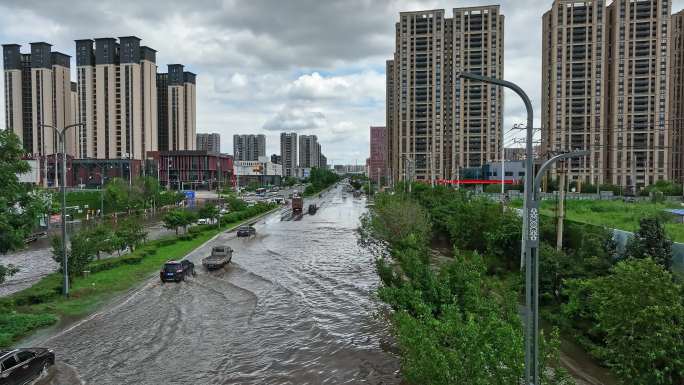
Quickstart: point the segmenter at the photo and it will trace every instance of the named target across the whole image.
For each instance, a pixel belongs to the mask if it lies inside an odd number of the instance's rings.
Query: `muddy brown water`
[[[66,328],[23,342],[54,348],[59,363],[48,384],[70,384],[77,381],[93,384],[400,384],[399,359],[387,347],[392,345],[387,327],[377,316],[378,303],[372,298],[378,284],[372,257],[357,245],[356,232],[360,215],[366,211],[364,200],[352,198],[339,187],[330,191],[319,203],[321,208],[315,216],[305,215],[301,221],[281,221],[279,213],[267,216],[256,225],[258,235],[250,239],[236,239],[234,233],[224,233],[189,255],[189,259],[196,263],[198,275],[186,282],[162,284],[152,278],[140,288],[108,308]],[[205,272],[200,265],[201,258],[208,254],[211,247],[219,244],[229,244],[235,251],[232,264],[220,272]]]

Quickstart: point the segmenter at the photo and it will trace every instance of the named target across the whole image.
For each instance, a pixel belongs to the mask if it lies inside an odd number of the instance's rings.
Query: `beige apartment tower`
[[[500,159],[503,93],[501,89],[485,84],[458,79],[458,72],[465,71],[499,78],[503,78],[503,38],[504,18],[497,5],[453,9],[453,18],[445,18],[445,10],[432,10],[400,13],[400,21],[396,25],[396,42],[394,59],[387,62],[387,129],[388,163],[393,180],[414,179],[455,179],[460,169],[466,167],[478,167],[487,162]]]
[[[183,64],[169,64],[167,73],[157,73],[157,97],[159,106],[158,117],[159,124],[158,133],[159,148],[163,151],[196,150],[196,94],[195,89],[196,75],[183,69]]]
[[[607,132],[604,128],[605,104],[606,91],[604,78],[606,53],[605,5],[603,0],[591,0],[580,2],[569,0],[555,0],[551,9],[543,15],[542,44],[542,151],[549,156],[559,153],[575,150],[591,150],[590,156],[565,161],[565,170],[569,179],[593,184],[604,183],[605,155]],[[551,174],[555,177],[555,168]]]
[[[557,0],[543,18],[542,131],[544,150],[547,154],[583,149],[592,152],[589,157],[570,161],[565,167],[572,179],[584,182],[617,184],[637,189],[677,175],[677,163],[680,156],[673,145],[680,140],[670,115],[670,38],[669,24],[671,4],[666,0],[633,1],[627,0],[615,0],[607,7],[603,1],[576,2]]]
[[[684,182],[684,10],[671,16],[670,24],[671,36],[670,40],[671,44],[670,49],[670,79],[669,83],[670,89],[670,129],[670,133],[672,149],[672,179],[678,183]]]
[[[31,43],[31,54],[21,54],[19,45],[15,44],[3,45],[3,62],[5,86],[5,127],[14,131],[21,139],[26,153],[34,155],[49,155],[61,151],[57,136],[51,126],[61,129],[72,123],[71,106],[70,56],[57,52],[52,52],[50,44],[43,42]],[[75,155],[74,138],[67,132],[66,145],[66,154]]]
[[[610,183],[639,188],[670,177],[670,125],[668,100],[669,42],[669,24],[671,4],[668,0],[637,1],[615,0],[607,7],[607,50],[606,61],[611,63],[608,67],[606,83],[607,97],[607,155],[606,179]]]
[[[83,158],[115,159],[119,158],[144,159],[147,151],[154,151],[158,150],[157,135],[156,51],[140,44],[140,39],[132,36],[118,38],[107,38],[76,40],[76,47],[79,108],[80,119],[84,126],[79,132],[78,143],[78,157]]]

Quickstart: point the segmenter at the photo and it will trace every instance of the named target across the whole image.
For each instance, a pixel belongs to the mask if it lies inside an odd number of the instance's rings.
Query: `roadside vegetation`
[[[70,298],[66,299],[62,296],[62,271],[48,275],[30,288],[0,299],[0,347],[7,347],[23,337],[38,329],[55,323],[64,316],[83,316],[107,301],[133,287],[149,277],[167,260],[180,259],[221,231],[235,226],[249,219],[274,209],[277,205],[260,203],[222,216],[220,230],[216,224],[190,226],[184,234],[145,242],[145,233],[135,220],[124,221],[113,231],[101,228],[86,229],[72,236],[69,251],[69,266],[71,286]],[[109,253],[124,248],[131,252],[118,257],[99,259],[97,255],[104,252]],[[55,240],[54,259],[61,262],[61,244]]]
[[[75,218],[84,218],[87,210],[104,210],[105,216],[117,212],[129,212],[136,213],[146,209],[157,208],[176,204],[184,199],[184,195],[179,192],[162,190],[155,177],[135,177],[130,187],[128,181],[120,178],[113,178],[107,181],[102,191],[96,191],[90,190],[86,191],[72,190],[67,193],[67,207],[73,207],[77,206],[83,211],[79,213],[74,210],[68,210],[68,214]],[[51,214],[59,214],[61,207],[61,194],[53,193],[51,203]]]
[[[312,168],[308,180],[308,184],[303,193],[304,196],[311,196],[317,194],[336,183],[339,179],[339,176],[331,170],[323,168]]]
[[[465,192],[446,188],[414,184],[412,193],[376,194],[374,208],[363,220],[361,239],[378,254],[377,269],[382,283],[378,295],[392,309],[390,320],[401,351],[403,373],[409,383],[422,385],[456,383],[507,384],[518,383],[523,369],[523,332],[518,312],[524,289],[520,271],[521,220],[513,210],[504,211],[500,204]],[[562,250],[555,249],[555,223],[542,219],[540,257],[540,298],[543,316],[567,338],[574,339],[625,384],[646,385],[683,384],[684,377],[684,289],[670,274],[671,245],[660,218],[644,217],[635,236],[621,256],[617,251],[610,233],[602,227],[575,223],[567,224]],[[544,371],[546,384],[572,383],[559,367],[558,354],[559,341],[557,331],[544,337],[543,365],[555,370]],[[442,238],[454,246],[453,257],[435,259],[430,248],[431,241]]]
[[[24,152],[19,138],[10,130],[0,130],[0,275],[0,283],[4,282],[6,278],[14,274],[18,271],[15,266],[4,264],[1,258],[4,254],[22,247],[26,238],[30,235],[37,224],[39,215],[47,211],[49,197],[40,190],[36,189],[29,185],[20,183],[16,175],[30,171],[29,163],[21,159]]]
[[[632,202],[625,202],[621,200],[574,200],[566,199],[565,204],[565,214],[566,220],[590,224],[633,232],[638,230],[641,218],[658,218],[664,225],[666,232],[671,239],[677,242],[684,242],[684,224],[672,222],[672,215],[663,210],[683,207],[673,202],[650,202],[646,201]],[[541,214],[548,217],[556,217],[556,200],[546,200],[541,202]],[[514,201],[514,205],[522,208],[522,201]]]

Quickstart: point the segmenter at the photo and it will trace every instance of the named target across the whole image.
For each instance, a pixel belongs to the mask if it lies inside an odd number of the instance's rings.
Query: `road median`
[[[239,212],[231,213],[234,220],[223,223],[220,229],[215,225],[200,225],[191,227],[187,233],[177,236],[168,237],[148,242],[131,253],[124,256],[91,263],[88,275],[74,279],[71,285],[70,297],[66,299],[61,294],[61,273],[50,274],[29,288],[0,299],[0,347],[6,347],[42,328],[53,325],[63,318],[76,319],[87,315],[113,299],[138,285],[158,269],[161,264],[170,259],[181,259],[222,232],[230,231],[241,225],[258,219],[280,208],[272,205],[258,205]]]

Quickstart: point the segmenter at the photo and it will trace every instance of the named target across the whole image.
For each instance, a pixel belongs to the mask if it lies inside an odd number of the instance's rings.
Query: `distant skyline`
[[[401,11],[444,9],[450,17],[452,8],[474,5],[499,4],[505,17],[504,77],[521,85],[530,94],[535,108],[535,128],[540,125],[541,43],[542,14],[551,7],[552,1],[525,0],[487,1],[386,1],[352,0],[327,1],[303,0],[280,4],[263,0],[239,1],[119,1],[94,3],[86,0],[54,2],[7,0],[0,3],[0,43],[18,43],[26,51],[30,42],[43,41],[53,44],[53,50],[72,55],[72,80],[75,80],[74,40],[92,37],[138,36],[157,52],[159,71],[164,72],[167,64],[180,62],[197,75],[197,132],[216,132],[221,134],[221,147],[225,150],[233,148],[233,134],[266,134],[267,154],[280,153],[280,131],[317,135],[330,164],[364,164],[369,154],[368,126],[385,126],[385,62],[394,52],[394,25]],[[524,122],[524,109],[518,98],[506,92],[503,129],[507,132],[514,123]],[[684,0],[675,0],[672,6],[673,14],[684,7]],[[0,122],[4,122],[4,107],[0,111]],[[0,94],[0,104],[4,105],[4,95]]]

